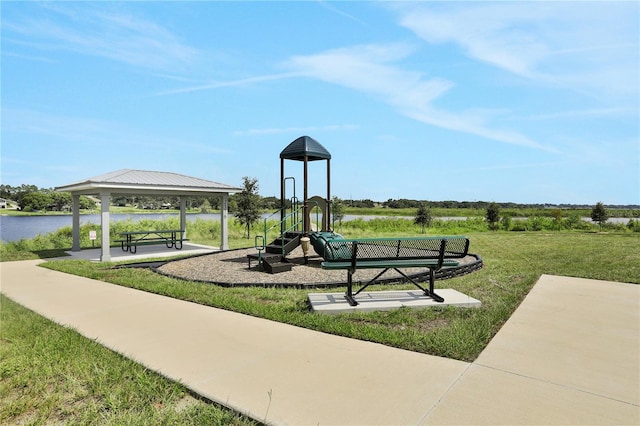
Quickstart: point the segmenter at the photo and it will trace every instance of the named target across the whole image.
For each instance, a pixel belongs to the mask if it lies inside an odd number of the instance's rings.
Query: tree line
[[[34,185],[23,184],[19,186],[4,185],[0,186],[0,197],[15,205],[19,210],[27,212],[54,211],[70,211],[72,204],[71,194],[67,192],[59,192],[51,188],[40,188]],[[179,197],[165,196],[144,196],[140,195],[122,196],[111,196],[111,206],[130,207],[145,210],[179,209],[180,203]],[[208,197],[186,197],[187,209],[196,209],[204,213],[210,210],[219,210],[221,206],[221,199],[218,195]],[[255,201],[258,209],[274,210],[280,208],[280,200],[275,197],[257,197]],[[80,196],[80,209],[87,210],[97,209],[97,204],[94,198],[86,196]],[[229,210],[233,212],[237,207],[237,194],[231,194],[229,201]]]
[[[370,199],[353,199],[345,200],[334,197],[333,202],[339,201],[343,207],[356,208],[372,208],[379,207],[393,209],[419,209],[423,207],[436,208],[485,210],[494,205],[505,211],[521,209],[533,209],[550,212],[554,209],[591,209],[594,205],[558,204],[528,204],[508,202],[468,201],[455,201],[451,200],[439,201],[404,199],[389,199],[384,202],[377,202]],[[0,197],[15,203],[21,211],[60,211],[71,210],[71,198],[70,193],[56,191],[52,188],[39,188],[34,185],[23,184],[19,186],[0,185]],[[110,204],[114,206],[153,210],[164,209],[179,209],[179,198],[167,196],[112,196]],[[280,208],[280,199],[274,196],[263,197],[258,194],[258,182],[256,178],[243,177],[244,185],[249,184],[253,207],[261,210],[274,211]],[[203,212],[211,210],[219,210],[221,206],[221,199],[218,195],[208,197],[187,197],[186,202],[188,209],[197,209]],[[80,208],[90,210],[96,209],[96,201],[90,197],[80,196]],[[604,208],[611,210],[629,210],[633,213],[640,210],[638,205],[603,205]],[[244,197],[240,194],[232,194],[229,199],[229,210],[234,213],[238,208],[238,201]],[[285,200],[285,208],[291,208],[291,200]],[[638,216],[632,213],[632,217]]]
[[[524,203],[486,201],[455,201],[449,200],[441,201],[402,199],[390,199],[382,203],[376,203],[386,208],[400,209],[405,208],[417,209],[424,205],[434,208],[469,209],[475,209],[486,210],[491,204],[495,205],[501,209],[548,209],[552,208],[567,209],[591,209],[594,205],[580,204],[552,204],[532,203],[528,204]],[[609,209],[625,209],[632,210],[640,208],[638,205],[603,205]],[[351,205],[352,201],[345,201],[346,205]]]
[[[62,211],[69,210],[72,203],[71,193],[65,192],[58,192],[51,188],[39,188],[34,185],[28,185],[25,184],[15,187],[8,185],[0,185],[0,198],[3,198],[10,203],[15,203],[19,210],[28,212],[43,211]],[[92,209],[96,208],[96,202],[87,196],[80,196],[80,209]]]

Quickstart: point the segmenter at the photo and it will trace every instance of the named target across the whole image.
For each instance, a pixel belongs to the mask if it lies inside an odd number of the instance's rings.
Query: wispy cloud
[[[427,124],[451,130],[463,132],[505,143],[552,151],[554,150],[514,131],[492,129],[481,114],[473,111],[454,113],[434,107],[434,101],[453,87],[452,82],[439,78],[427,78],[424,73],[402,69],[398,63],[413,52],[413,46],[405,44],[358,46],[331,50],[312,55],[293,57],[283,65],[297,74],[361,91],[377,98],[393,106],[403,115]]]
[[[114,144],[118,141],[110,138],[119,131],[114,124],[104,120],[74,117],[31,110],[8,108],[4,108],[2,112],[3,116],[3,132],[44,136],[51,138],[73,142],[81,142],[91,144],[98,144],[108,141]]]
[[[97,148],[107,147],[111,150],[117,150],[122,148],[131,149],[135,147],[156,151],[158,146],[169,147],[190,147],[197,151],[223,153],[224,150],[187,141],[174,139],[158,134],[154,135],[143,129],[139,129],[113,121],[92,118],[72,115],[57,114],[35,110],[4,108],[3,112],[3,133],[12,134],[27,135],[32,144],[40,144],[44,140],[49,144],[55,144],[71,151],[80,149],[84,152],[92,147]]]
[[[285,67],[300,75],[344,86],[377,96],[399,107],[419,107],[427,105],[450,88],[453,84],[443,79],[425,79],[423,73],[404,70],[392,64],[406,57],[414,51],[413,46],[406,44],[397,43],[384,45],[367,45],[336,49],[310,55],[293,57],[285,63]]]
[[[279,134],[289,134],[287,133],[300,134],[333,131],[355,130],[359,128],[359,126],[350,124],[342,124],[338,125],[330,125],[316,126],[300,127],[278,128],[251,129],[232,132],[234,135],[239,136],[249,135],[251,136],[256,135]]]
[[[483,171],[502,170],[525,169],[529,169],[533,168],[538,169],[542,169],[561,166],[568,164],[568,161],[559,161],[555,162],[530,163],[510,164],[506,164],[492,165],[480,167],[458,169],[458,171],[463,172],[474,172]]]
[[[638,70],[639,31],[637,18],[640,8],[637,2],[616,2],[613,8],[610,2],[565,2],[427,3],[410,3],[390,3],[390,7],[397,11],[400,23],[430,44],[453,44],[458,46],[470,57],[495,66],[514,74],[546,84],[552,84],[576,90],[593,91],[597,93],[638,96],[637,76]],[[635,81],[635,87],[628,87],[630,81]]]
[[[364,24],[364,22],[358,18],[353,15],[343,11],[343,10],[336,7],[335,5],[323,0],[317,0],[317,3],[321,5],[323,7],[331,11],[347,18],[355,22],[357,22],[361,24]]]
[[[555,153],[560,152],[555,148],[543,145],[528,137],[516,131],[505,129],[498,129],[490,127],[486,124],[475,117],[465,117],[465,114],[456,114],[432,108],[427,108],[422,110],[409,113],[407,115],[417,120],[425,123],[455,131],[467,133],[491,140],[509,144],[532,148]]]
[[[572,110],[541,114],[537,114],[521,117],[523,116],[518,116],[510,117],[510,119],[527,120],[545,120],[568,119],[581,119],[593,117],[610,117],[637,116],[638,111],[636,109],[623,107],[614,107],[612,108],[602,108],[579,110]]]
[[[97,56],[139,67],[164,70],[182,67],[191,63],[199,54],[198,50],[187,45],[167,29],[147,19],[135,16],[118,8],[99,7],[94,4],[80,3],[48,4],[37,16],[27,16],[9,21],[3,21],[3,32],[12,36],[10,41],[42,52],[51,51],[68,51],[91,56]]]
[[[154,95],[161,96],[181,94],[210,90],[228,87],[242,87],[257,83],[292,78],[300,75],[295,73],[283,73],[279,74],[276,74],[257,76],[234,80],[212,82],[198,85],[194,85],[186,87],[159,92]]]
[[[38,62],[48,63],[52,63],[56,62],[56,61],[50,58],[42,56],[30,55],[18,54],[20,53],[7,52],[6,50],[1,54],[4,56],[17,58],[29,61]],[[6,44],[6,40],[5,38],[5,42]]]

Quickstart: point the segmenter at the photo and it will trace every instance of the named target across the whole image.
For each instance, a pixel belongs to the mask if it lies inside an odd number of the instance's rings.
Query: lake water
[[[44,216],[0,216],[0,239],[5,242],[17,241],[21,239],[29,239],[41,234],[46,234],[57,230],[64,227],[72,227],[72,215],[46,215]],[[164,220],[170,218],[178,218],[177,214],[112,214],[110,216],[110,221],[114,222],[118,221],[129,220],[136,222],[144,219],[159,220]],[[221,214],[218,213],[214,214],[187,214],[187,222],[192,221],[198,218],[209,220],[219,220]],[[80,225],[89,223],[100,224],[100,214],[90,214],[88,215],[80,215]]]
[[[9,242],[33,238],[39,234],[46,234],[57,230],[64,227],[68,227],[72,226],[72,215],[21,216],[0,216],[0,239],[4,242]],[[155,213],[153,214],[110,214],[110,220],[115,221],[129,220],[136,222],[143,219],[160,220],[171,218],[176,218],[178,215],[174,213],[170,214]],[[187,214],[187,221],[193,221],[199,218],[205,220],[220,220],[220,213],[206,214],[200,214]],[[91,214],[89,215],[81,215],[80,220],[81,224],[91,223],[100,224],[100,214]],[[368,220],[385,217],[386,216],[373,216],[345,215],[343,221],[353,220],[357,218]],[[627,223],[629,219],[623,218],[611,218],[608,222],[617,223]],[[459,217],[443,218],[441,217],[437,219],[448,220],[465,220],[465,217]],[[265,214],[263,217],[271,216],[271,214]],[[589,217],[582,220],[591,221]],[[230,221],[234,216],[230,215]],[[312,220],[315,222],[315,216]]]
[[[44,234],[54,232],[62,227],[72,227],[72,215],[66,215],[20,216],[4,216],[0,215],[0,239],[5,242],[19,241],[21,239],[29,239],[33,238],[39,234]],[[119,221],[130,220],[134,223],[144,219],[157,220],[162,220],[179,217],[176,213],[125,214],[116,214],[112,213],[109,220],[113,222]],[[187,214],[187,222],[194,221],[198,218],[204,220],[213,220],[220,221],[220,213],[205,214],[201,213],[195,213],[193,214]],[[87,215],[80,215],[80,225],[89,223],[100,224],[100,214],[89,214]],[[345,215],[343,221],[352,220],[356,218],[361,218],[365,220],[369,220],[383,216],[365,216]],[[277,219],[279,215],[263,214],[263,218]],[[229,215],[231,221],[234,215]],[[315,222],[315,214],[312,220]],[[319,215],[320,220],[323,215]]]

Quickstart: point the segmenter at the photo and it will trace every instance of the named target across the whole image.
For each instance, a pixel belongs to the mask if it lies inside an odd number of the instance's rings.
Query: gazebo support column
[[[111,261],[110,248],[110,218],[109,214],[110,198],[110,192],[100,193],[101,203],[101,256],[100,260],[103,262]]]
[[[229,195],[226,193],[222,194],[220,219],[221,227],[221,243],[220,250],[229,250],[228,237],[228,203]]]
[[[80,236],[80,216],[79,212],[80,210],[79,206],[80,202],[80,195],[76,194],[72,194],[72,241],[73,239],[72,247],[72,251],[81,251]]]
[[[179,197],[180,211],[180,229],[183,230],[181,238],[185,239],[187,234],[186,229],[186,198],[184,197]]]

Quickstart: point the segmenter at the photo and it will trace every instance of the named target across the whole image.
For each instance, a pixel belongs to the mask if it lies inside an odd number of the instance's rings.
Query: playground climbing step
[[[267,257],[263,259],[263,266],[265,271],[271,274],[275,274],[278,273],[291,271],[292,267],[292,264],[288,262],[285,258],[279,257]]]
[[[289,253],[299,246],[301,234],[299,233],[286,233],[282,239],[282,237],[278,238],[270,244],[266,246],[266,253],[277,253],[285,255]]]

